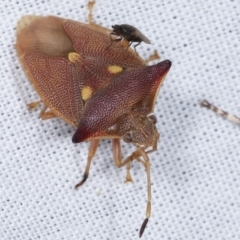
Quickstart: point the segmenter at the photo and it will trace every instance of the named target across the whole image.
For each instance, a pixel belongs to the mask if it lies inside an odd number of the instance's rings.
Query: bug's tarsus
[[[87,180],[88,176],[88,174],[84,174],[83,176],[83,180],[82,178],[81,182],[79,182],[79,183],[75,185],[75,189],[76,189],[83,185],[86,180]]]
[[[91,141],[88,154],[87,165],[84,173],[83,178],[79,183],[75,185],[75,189],[76,189],[83,185],[85,181],[86,181],[88,177],[91,164],[91,162],[95,154],[100,141],[100,139],[93,139],[95,140],[91,140]]]
[[[43,102],[40,100],[39,101],[28,103],[27,105],[29,109],[30,110],[34,109],[36,107]]]
[[[142,235],[144,231],[149,219],[147,217],[142,224],[142,225],[139,232],[139,237],[141,238]]]

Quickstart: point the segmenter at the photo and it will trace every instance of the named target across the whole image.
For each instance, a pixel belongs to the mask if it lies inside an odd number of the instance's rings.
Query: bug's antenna
[[[199,104],[203,107],[207,108],[211,110],[217,114],[230,121],[236,123],[240,125],[240,118],[221,109],[208,102],[207,100],[204,100]]]

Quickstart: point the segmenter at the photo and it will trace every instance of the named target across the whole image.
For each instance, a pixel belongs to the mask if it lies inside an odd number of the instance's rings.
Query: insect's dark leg
[[[40,113],[40,116],[42,120],[45,120],[54,118],[58,117],[50,110],[47,111],[48,108],[47,105],[44,105],[44,107]]]
[[[88,22],[89,24],[93,24],[93,19],[92,12],[94,5],[96,2],[95,0],[91,1],[89,0],[88,5],[89,12],[88,17]]]
[[[142,42],[137,43],[135,46],[134,44],[134,49],[137,55],[138,55],[137,50],[136,52],[136,47]]]
[[[127,172],[126,176],[125,183],[128,182],[133,182],[130,172],[131,164],[132,159],[131,158],[127,159],[123,162],[122,163],[121,156],[121,148],[120,139],[113,139],[112,142],[113,154],[115,165],[120,168],[126,164]]]
[[[95,139],[97,140],[91,140],[90,145],[89,151],[88,154],[87,165],[84,173],[83,178],[75,187],[76,190],[79,187],[87,180],[89,173],[91,162],[96,152],[97,148],[99,144],[100,139]]]
[[[132,42],[129,42],[127,49],[132,45]]]
[[[225,111],[217,107],[205,100],[204,99],[201,103],[201,106],[209,109],[213,111],[217,114],[230,121],[235,123],[240,124],[240,118],[232,114],[228,113]]]

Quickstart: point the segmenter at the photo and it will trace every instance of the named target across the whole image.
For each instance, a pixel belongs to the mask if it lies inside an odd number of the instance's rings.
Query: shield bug
[[[141,237],[151,213],[151,193],[149,153],[157,150],[157,142],[160,136],[155,125],[157,120],[152,114],[159,89],[165,77],[171,66],[171,62],[167,60],[152,66],[146,66],[145,61],[130,48],[123,52],[125,45],[121,43],[106,52],[106,47],[112,42],[109,38],[110,30],[92,23],[91,12],[94,2],[89,2],[89,24],[82,23],[53,16],[44,17],[36,16],[25,16],[18,22],[16,48],[19,59],[28,78],[42,100],[29,104],[31,109],[40,103],[44,103],[44,107],[40,114],[43,120],[55,117],[59,117],[77,129],[72,139],[74,143],[90,140],[90,145],[86,168],[82,180],[77,184],[76,188],[82,185],[88,177],[91,163],[97,149],[100,139],[112,138],[113,154],[115,164],[119,167],[126,165],[127,170],[126,181],[131,181],[130,169],[132,160],[138,160],[144,167],[147,173],[147,180],[148,198],[146,214],[146,218],[140,230]],[[122,162],[120,140],[136,145],[136,150]]]
[[[217,114],[230,121],[235,123],[240,124],[240,118],[219,108],[210,103],[207,100],[203,100],[200,105],[203,107],[207,108],[211,110]]]
[[[151,44],[150,40],[142,33],[138,29],[133,26],[127,24],[124,24],[120,25],[114,25],[112,26],[113,30],[110,35],[114,35],[120,37],[116,39],[112,39],[111,37],[112,42],[109,47],[112,45],[113,41],[121,41],[123,38],[129,42],[128,48],[129,47],[130,47],[133,42],[137,42],[136,46],[135,44],[134,47],[136,53],[136,47],[142,42],[144,42],[148,44]]]

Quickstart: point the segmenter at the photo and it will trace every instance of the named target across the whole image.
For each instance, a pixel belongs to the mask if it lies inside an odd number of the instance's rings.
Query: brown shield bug
[[[92,23],[92,16],[91,12],[94,2],[89,2],[89,24],[82,23],[53,16],[44,17],[36,16],[25,16],[18,22],[16,48],[19,59],[28,78],[33,85],[42,100],[29,104],[31,109],[40,103],[44,103],[44,107],[40,114],[42,119],[49,119],[55,117],[59,117],[77,129],[72,139],[74,143],[90,140],[90,145],[87,164],[82,181],[76,185],[76,189],[85,182],[89,174],[90,166],[100,140],[106,138],[112,138],[113,154],[114,162],[119,167],[126,165],[127,171],[126,181],[132,181],[130,173],[131,161],[136,160],[146,168],[148,198],[146,216],[139,233],[141,238],[151,213],[151,191],[149,153],[157,150],[157,142],[160,136],[155,125],[157,120],[152,114],[159,89],[171,66],[171,62],[167,60],[152,66],[147,66],[142,58],[135,54],[133,50],[129,48],[123,51],[125,47],[123,43],[116,44],[117,46],[106,51],[107,46],[112,42],[109,38],[111,30]],[[120,140],[122,139],[136,146],[136,150],[122,162]]]
[[[120,37],[116,39],[112,39],[111,38],[112,42],[109,47],[110,47],[114,40],[115,41],[121,41],[123,38],[129,42],[128,48],[129,47],[130,47],[133,42],[137,42],[136,46],[135,44],[134,47],[136,53],[136,47],[142,42],[144,42],[148,44],[151,44],[150,40],[142,33],[138,29],[133,26],[126,24],[122,24],[120,25],[114,25],[112,26],[113,30],[111,33],[111,35],[119,36]]]
[[[207,108],[211,110],[217,114],[230,121],[235,123],[240,124],[240,118],[219,108],[214,105],[210,103],[206,100],[204,100],[199,104],[203,107]]]

